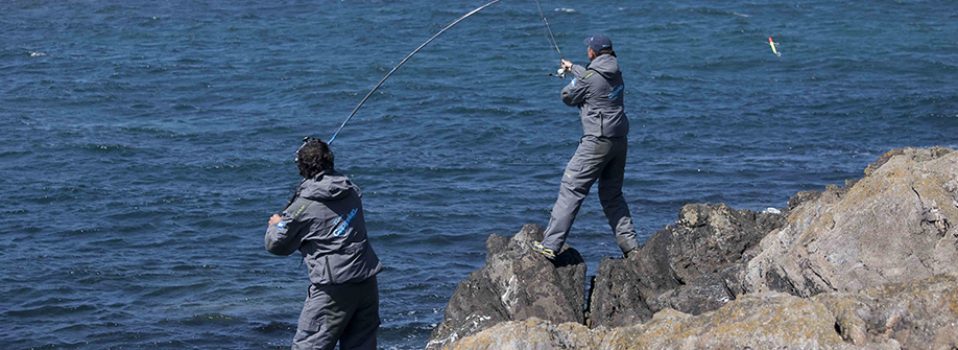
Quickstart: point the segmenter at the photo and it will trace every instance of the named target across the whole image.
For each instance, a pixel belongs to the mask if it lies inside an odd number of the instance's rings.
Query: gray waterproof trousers
[[[358,283],[331,285],[311,285],[298,322],[298,328],[293,340],[292,350],[333,350],[338,342],[341,350],[375,350],[377,346],[377,331],[380,324],[378,286],[374,276]]]
[[[582,203],[594,182],[598,180],[599,198],[609,224],[615,235],[617,243],[624,254],[638,247],[635,230],[629,209],[622,193],[622,189],[628,144],[627,138],[609,138],[590,136],[583,136],[574,155],[567,165],[562,179],[557,201],[553,207],[549,224],[544,234],[543,246],[558,252],[565,242]]]

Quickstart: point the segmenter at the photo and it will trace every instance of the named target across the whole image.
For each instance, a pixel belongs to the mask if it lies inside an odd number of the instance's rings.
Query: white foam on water
[[[562,7],[560,8],[555,8],[554,11],[556,12],[573,13],[578,12],[574,9],[572,8],[568,8]]]
[[[41,57],[46,56],[46,53],[38,51],[31,51],[30,53],[30,57]]]

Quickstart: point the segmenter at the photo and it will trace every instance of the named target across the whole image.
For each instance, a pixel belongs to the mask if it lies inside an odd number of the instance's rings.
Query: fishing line
[[[340,132],[355,115],[357,112],[376,90],[378,90],[389,77],[409,60],[413,56],[430,43],[446,31],[465,19],[482,10],[502,0],[493,0],[465,14],[444,27],[420,45],[414,50],[408,54],[379,81],[363,98],[352,111],[330,138],[327,144],[331,145],[334,141]]]

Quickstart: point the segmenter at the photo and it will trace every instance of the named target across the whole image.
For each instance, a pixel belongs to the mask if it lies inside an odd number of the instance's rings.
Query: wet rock
[[[542,229],[533,225],[527,225],[511,239],[492,234],[487,241],[487,254],[486,265],[460,284],[446,307],[444,319],[432,334],[426,349],[439,349],[445,345],[504,321],[523,320],[534,317],[554,323],[572,322],[584,323],[584,289],[586,265],[577,251],[567,246],[562,249],[553,263],[530,249],[530,242],[542,239]]]
[[[749,256],[749,249],[757,245],[767,233],[782,226],[785,218],[781,215],[732,209],[723,204],[717,205],[694,204],[683,207],[676,223],[655,234],[641,248],[626,259],[605,259],[601,263],[591,291],[589,320],[591,326],[621,326],[649,320],[656,311],[670,308],[693,314],[714,310],[742,294],[742,272]]]
[[[747,264],[744,288],[751,292],[775,290],[805,297],[832,291],[852,292],[889,283],[906,282],[938,274],[958,273],[958,205],[958,157],[958,153],[944,148],[910,149],[890,151],[866,169],[864,178],[844,188],[831,187],[819,195],[799,200],[789,212],[786,226],[762,239],[758,255]]]

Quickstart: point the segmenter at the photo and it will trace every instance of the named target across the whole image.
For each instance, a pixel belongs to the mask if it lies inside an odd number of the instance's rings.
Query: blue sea
[[[446,24],[484,1],[71,1],[9,0],[0,2],[0,188],[0,349],[280,349],[288,346],[307,290],[305,268],[297,257],[275,257],[263,250],[263,235],[269,215],[281,209],[298,179],[292,155],[306,134],[328,138],[368,90],[405,55]],[[958,5],[953,1],[600,1],[540,0],[565,57],[582,64],[586,61],[583,38],[595,32],[611,36],[625,75],[630,149],[624,191],[643,240],[673,221],[683,203],[708,202],[755,210],[784,207],[790,195],[862,176],[862,168],[890,149],[907,146],[958,146]],[[567,81],[551,76],[559,62],[533,0],[505,0],[460,23],[414,57],[377,91],[333,144],[337,166],[363,188],[370,238],[387,268],[380,276],[383,349],[422,349],[457,284],[484,263],[486,238],[492,233],[511,235],[527,222],[546,225],[564,166],[575,149],[581,130],[576,109],[562,105],[558,92]],[[569,243],[582,252],[593,275],[601,258],[619,254],[594,193],[578,215]],[[778,43],[779,58],[769,48],[769,35]]]

